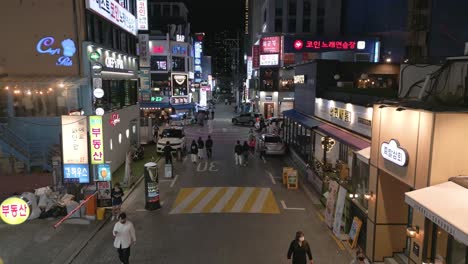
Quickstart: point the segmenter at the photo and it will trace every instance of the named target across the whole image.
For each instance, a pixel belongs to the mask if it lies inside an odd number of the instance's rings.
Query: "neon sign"
[[[260,45],[260,52],[261,54],[270,53],[279,53],[280,51],[280,37],[276,36],[277,37],[265,37],[260,40],[261,44]]]
[[[57,59],[56,65],[59,66],[71,67],[73,64],[71,57],[76,53],[76,47],[74,41],[70,39],[66,39],[61,42],[62,48],[56,48],[52,47],[56,40],[52,37],[45,37],[40,39],[36,45],[36,51],[41,54],[58,55],[62,54],[62,56]],[[62,51],[63,48],[63,53]]]
[[[28,203],[20,197],[11,197],[2,202],[1,207],[2,211],[0,217],[4,222],[10,225],[16,225],[24,223],[28,218],[30,213],[30,209]]]

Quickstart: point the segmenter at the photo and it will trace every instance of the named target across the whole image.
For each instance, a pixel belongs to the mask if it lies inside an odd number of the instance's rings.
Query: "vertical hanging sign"
[[[140,34],[138,35],[139,43],[139,63],[140,67],[145,67],[149,68],[150,66],[150,62],[149,43],[149,35],[147,34]]]
[[[137,0],[137,18],[138,30],[148,30],[148,19],[147,4],[147,0]]]
[[[90,127],[90,146],[91,160],[91,164],[103,164],[104,162],[104,154],[103,141],[102,120],[102,116],[91,116],[89,117]]]

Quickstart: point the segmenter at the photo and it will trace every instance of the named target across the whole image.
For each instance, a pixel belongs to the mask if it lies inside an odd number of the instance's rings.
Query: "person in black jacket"
[[[306,264],[307,262],[307,255],[310,261],[310,264],[313,264],[313,260],[311,251],[308,243],[304,238],[304,234],[302,231],[298,231],[294,240],[291,242],[287,255],[288,260],[292,258],[292,264]]]
[[[197,143],[193,140],[190,148],[191,158],[193,163],[196,163],[197,159],[198,149]]]
[[[235,162],[237,166],[238,165],[241,166],[242,164],[242,145],[240,145],[240,141],[238,140],[236,145],[234,149],[235,158]]]
[[[204,142],[200,136],[197,143],[198,145],[198,155],[199,159],[203,159],[204,155]]]
[[[212,152],[213,142],[210,135],[208,135],[208,139],[206,140],[205,145],[207,153],[207,158],[211,158],[212,156]]]
[[[174,149],[170,146],[170,142],[168,141],[167,140],[166,145],[163,149],[163,151],[165,158],[166,164],[172,164],[172,152]]]

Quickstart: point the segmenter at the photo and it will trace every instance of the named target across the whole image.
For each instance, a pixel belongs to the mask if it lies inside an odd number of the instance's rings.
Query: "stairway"
[[[30,158],[29,143],[19,137],[12,131],[8,128],[6,124],[0,124],[0,146],[2,147],[2,151],[8,155],[12,155],[17,159],[24,163],[26,167],[26,171],[29,171],[30,167]]]

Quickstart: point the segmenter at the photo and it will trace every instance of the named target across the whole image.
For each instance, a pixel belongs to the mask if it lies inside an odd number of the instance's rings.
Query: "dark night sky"
[[[184,0],[189,10],[189,20],[192,26],[192,32],[202,32],[211,33],[222,30],[241,30],[243,21],[243,0]]]

